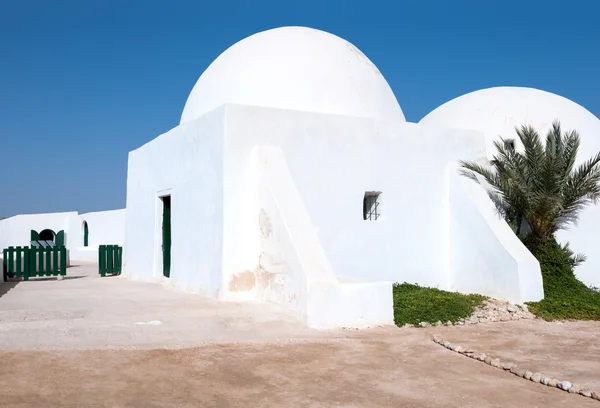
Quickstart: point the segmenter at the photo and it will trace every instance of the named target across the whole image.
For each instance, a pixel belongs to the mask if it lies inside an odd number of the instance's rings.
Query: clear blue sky
[[[0,215],[78,210],[84,212],[125,207],[127,153],[177,125],[188,94],[199,76],[215,57],[235,42],[258,31],[285,25],[304,25],[334,33],[357,45],[379,68],[391,86],[408,120],[416,121],[441,104],[464,93],[491,86],[507,85],[537,87],[570,98],[600,117],[600,5],[595,1],[517,1],[401,0],[377,1],[326,0],[282,1],[201,1],[107,0],[65,1],[0,0],[0,211]]]

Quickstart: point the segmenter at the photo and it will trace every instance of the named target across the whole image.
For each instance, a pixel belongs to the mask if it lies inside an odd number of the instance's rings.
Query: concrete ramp
[[[316,328],[332,328],[341,327],[364,328],[371,326],[393,324],[392,282],[354,280],[339,278],[335,274],[319,239],[318,234],[292,178],[282,150],[274,147],[261,147],[254,150],[254,157],[259,170],[259,187],[258,200],[260,207],[259,218],[260,236],[258,269],[256,273],[256,294],[258,298],[280,304],[295,313],[307,322],[308,326]]]

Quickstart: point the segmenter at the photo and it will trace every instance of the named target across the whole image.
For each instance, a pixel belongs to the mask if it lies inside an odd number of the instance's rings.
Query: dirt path
[[[533,372],[537,371],[554,378],[575,382],[583,386],[600,392],[600,344],[598,340],[600,333],[600,322],[591,321],[567,322],[562,324],[537,320],[524,320],[516,322],[478,325],[460,328],[435,328],[427,329],[428,333],[441,334],[447,341],[480,351],[498,358],[504,362],[512,362]]]
[[[598,402],[527,381],[445,349],[431,341],[432,334],[442,334],[453,342],[460,342],[485,352],[538,364],[541,369],[576,380],[588,378],[590,384],[600,384],[600,352],[595,339],[600,330],[600,323],[552,325],[542,322],[493,323],[471,327],[448,327],[424,329],[400,329],[393,327],[362,331],[346,330],[321,331],[308,329],[292,314],[272,305],[258,302],[220,302],[181,292],[164,284],[133,282],[120,278],[99,278],[95,265],[84,265],[69,269],[66,281],[44,280],[0,285],[0,407],[14,408],[83,407],[294,407],[600,407]]]
[[[598,402],[520,379],[493,368],[448,351],[430,341],[428,335],[419,330],[405,331],[388,329],[364,333],[358,332],[351,338],[320,340],[231,344],[218,344],[197,348],[174,350],[152,350],[8,351],[0,352],[0,406],[5,407],[230,407],[527,407],[600,407]]]
[[[117,348],[176,348],[197,346],[203,343],[270,340],[335,336],[336,332],[325,333],[309,329],[291,313],[276,305],[260,302],[223,302],[184,292],[165,284],[136,282],[119,277],[99,278],[95,264],[69,268],[67,274],[68,279],[63,281],[52,279],[0,284],[0,350],[15,349],[51,349],[58,350]]]

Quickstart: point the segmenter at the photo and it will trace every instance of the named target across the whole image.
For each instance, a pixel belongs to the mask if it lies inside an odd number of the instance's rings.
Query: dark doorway
[[[45,241],[49,241],[54,242],[55,234],[52,230],[48,229],[43,229],[39,234],[39,240]]]
[[[171,257],[171,197],[169,196],[162,197],[163,206],[162,229],[162,241],[163,263],[163,276],[168,278],[170,277]]]
[[[84,247],[87,247],[89,243],[89,230],[88,225],[86,221],[84,221],[83,224],[83,243]]]

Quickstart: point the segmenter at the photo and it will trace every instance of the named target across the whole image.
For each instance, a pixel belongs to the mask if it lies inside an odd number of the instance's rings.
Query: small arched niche
[[[55,234],[56,235],[53,230],[49,229],[43,229],[39,234],[39,240],[45,241],[49,241],[54,242],[55,238]]]

